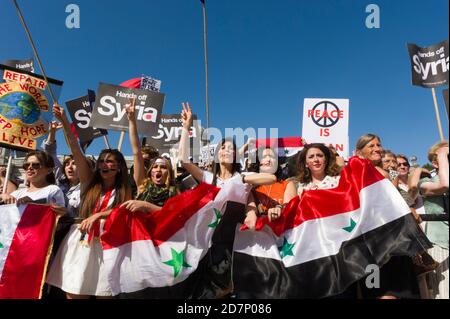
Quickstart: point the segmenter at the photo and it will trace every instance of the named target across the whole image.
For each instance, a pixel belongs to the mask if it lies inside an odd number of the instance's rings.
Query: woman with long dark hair
[[[193,119],[192,112],[189,103],[182,103],[183,110],[181,116],[182,118],[183,128],[179,145],[179,158],[182,164],[183,168],[187,170],[196,180],[221,187],[227,180],[234,179],[240,180],[244,183],[255,185],[270,184],[276,181],[275,175],[263,173],[248,175],[240,175],[240,165],[237,159],[237,148],[234,140],[227,138],[222,139],[216,148],[212,168],[212,172],[205,171],[201,169],[189,160],[189,156],[188,152],[189,146],[188,140],[189,130],[192,125]]]
[[[60,247],[47,276],[47,283],[60,288],[65,291],[68,299],[85,299],[93,296],[110,298],[112,294],[103,262],[103,250],[99,239],[100,231],[100,223],[110,214],[113,207],[130,199],[131,191],[128,181],[128,170],[124,157],[119,150],[102,149],[93,172],[90,167],[88,161],[84,155],[71,130],[70,123],[61,106],[54,105],[53,112],[56,118],[61,121],[75,162],[77,166],[81,189],[81,201],[79,215],[82,220],[79,225],[73,225]]]
[[[330,149],[330,148],[321,143],[313,143],[307,144],[305,146],[298,156],[297,163],[297,176],[287,184],[284,200],[287,203],[296,196],[300,196],[306,190],[326,189],[338,187],[341,167],[336,162],[336,156]]]
[[[267,215],[270,221],[271,220],[279,218],[284,202],[284,195],[288,182],[288,181],[282,179],[282,170],[278,162],[278,156],[276,151],[269,146],[262,146],[257,149],[255,163],[250,164],[248,171],[250,172],[261,173],[274,174],[276,178],[275,182],[269,185],[260,185],[252,191],[255,199],[257,211],[249,211],[244,222],[249,229],[254,229],[258,217],[262,215]]]
[[[20,205],[32,202],[37,202],[43,204],[50,204],[61,207],[65,206],[63,193],[59,187],[55,185],[55,176],[53,172],[54,164],[53,158],[43,151],[31,151],[26,154],[23,166],[26,175],[27,187],[16,190],[9,194],[1,194],[0,197],[3,202],[7,204],[14,203]]]
[[[179,158],[184,169],[188,172],[198,181],[214,185],[220,188],[231,186],[242,190],[239,195],[240,199],[234,199],[241,203],[247,203],[246,208],[241,211],[229,211],[221,221],[213,237],[213,249],[209,250],[210,258],[210,263],[205,275],[202,280],[206,286],[212,287],[212,296],[206,293],[199,293],[199,298],[220,298],[231,292],[231,257],[234,237],[233,235],[237,223],[242,223],[246,215],[257,210],[256,205],[251,191],[252,185],[270,184],[275,182],[277,178],[272,174],[263,173],[248,175],[240,175],[240,165],[237,159],[237,150],[235,142],[231,139],[223,139],[216,147],[212,169],[212,172],[204,171],[194,164],[190,162],[188,153],[189,145],[189,131],[192,125],[193,116],[189,104],[182,103],[183,109],[181,114],[183,126],[179,147]]]

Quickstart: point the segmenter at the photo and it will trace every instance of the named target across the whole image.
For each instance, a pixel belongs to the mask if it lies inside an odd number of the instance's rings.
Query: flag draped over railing
[[[296,196],[285,208],[280,219],[270,222],[265,217],[258,220],[255,232],[247,230],[237,232],[234,244],[233,269],[233,280],[235,291],[240,298],[321,298],[342,293],[348,286],[367,275],[366,267],[371,264],[381,267],[393,256],[411,256],[418,252],[431,247],[430,243],[413,218],[407,205],[392,183],[381,175],[369,161],[354,157],[350,159],[349,164],[343,169],[338,187],[333,189],[305,191],[300,198]]]

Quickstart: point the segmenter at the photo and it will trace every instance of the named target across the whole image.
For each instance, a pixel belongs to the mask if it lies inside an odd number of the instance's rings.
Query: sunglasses
[[[24,163],[22,166],[22,167],[24,170],[28,170],[30,166],[34,170],[40,169],[43,166],[39,163],[33,162],[35,163]]]
[[[409,167],[409,164],[405,163],[398,163],[398,167],[405,166],[405,167]]]

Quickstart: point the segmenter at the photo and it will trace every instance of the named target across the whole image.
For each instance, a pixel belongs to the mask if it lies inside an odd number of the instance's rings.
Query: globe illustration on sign
[[[9,120],[16,122],[20,122],[23,124],[32,124],[36,122],[39,118],[41,114],[41,111],[38,105],[31,95],[23,92],[12,92],[0,97],[0,114],[5,117]]]

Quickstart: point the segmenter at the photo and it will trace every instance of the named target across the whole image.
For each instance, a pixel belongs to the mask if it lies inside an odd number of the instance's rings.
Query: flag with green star
[[[282,245],[279,247],[281,259],[287,256],[294,256],[292,250],[295,244],[296,243],[289,243],[287,239],[284,236],[283,240],[284,240]]]
[[[174,277],[177,277],[182,269],[185,268],[191,267],[192,266],[185,262],[185,250],[178,252],[175,249],[171,248],[171,251],[172,259],[164,262],[163,263],[172,267],[174,272]]]
[[[262,138],[256,140],[256,146],[257,148],[265,146],[268,146],[275,150],[278,150],[278,157],[289,157],[293,156],[303,149],[303,141],[301,137],[294,136],[296,137],[269,138]]]
[[[333,188],[306,191],[292,199],[284,208],[281,219],[270,221],[265,217],[258,218],[255,230],[242,230],[236,233],[233,257],[233,273],[234,292],[238,298],[262,299],[273,298],[324,298],[342,293],[351,285],[366,276],[365,268],[377,261],[380,268],[393,256],[411,256],[427,247],[431,247],[431,243],[417,226],[408,206],[392,183],[383,177],[369,161],[353,157],[342,171],[340,178],[334,177],[337,187]],[[404,275],[399,271],[398,276]]]
[[[231,257],[231,251],[221,252],[226,248],[231,249],[234,238],[234,230],[244,213],[250,186],[242,183],[242,179],[233,179],[230,183],[226,183],[222,188],[203,183],[194,188],[169,199],[160,210],[150,214],[136,212],[132,213],[120,207],[113,210],[105,223],[102,241],[104,261],[113,294],[130,298],[142,298],[141,292],[145,290],[145,298],[200,298],[204,296],[214,296],[229,287],[217,288],[211,282],[211,272],[220,271],[219,277],[230,278],[231,267],[211,268],[209,251],[220,252],[219,256]],[[216,235],[218,235],[221,245],[216,244]],[[224,249],[223,243],[231,242]]]

